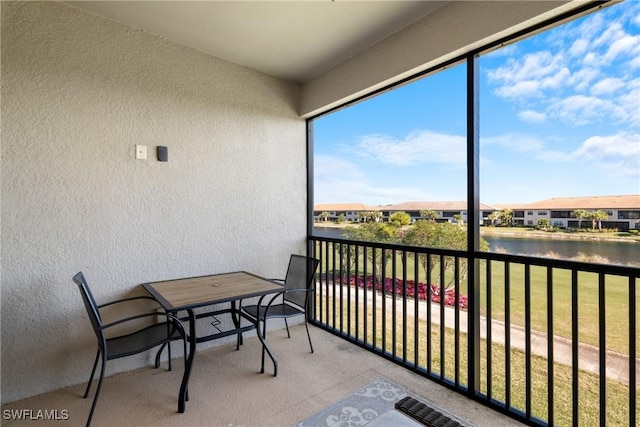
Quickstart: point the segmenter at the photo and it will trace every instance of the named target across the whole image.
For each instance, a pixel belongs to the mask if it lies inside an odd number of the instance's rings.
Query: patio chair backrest
[[[313,281],[318,264],[318,260],[313,258],[299,255],[291,255],[291,256],[285,280],[285,289],[310,289],[313,283]],[[292,292],[284,294],[284,300],[292,303],[300,307],[305,308],[309,293],[299,292]]]
[[[82,272],[79,272],[73,276],[73,281],[77,284],[82,296],[83,301],[93,328],[96,335],[101,346],[104,341],[104,334],[102,330],[102,322],[97,304],[89,288],[85,278]]]

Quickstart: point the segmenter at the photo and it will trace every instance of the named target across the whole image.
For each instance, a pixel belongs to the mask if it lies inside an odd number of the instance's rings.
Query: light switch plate
[[[147,147],[143,145],[136,145],[136,159],[145,160],[147,159]]]

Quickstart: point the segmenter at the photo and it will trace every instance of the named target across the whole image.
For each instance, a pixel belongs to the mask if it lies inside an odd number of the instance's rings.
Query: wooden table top
[[[284,290],[282,285],[247,272],[236,272],[164,281],[143,284],[144,288],[168,310],[176,310],[193,308],[269,294]]]

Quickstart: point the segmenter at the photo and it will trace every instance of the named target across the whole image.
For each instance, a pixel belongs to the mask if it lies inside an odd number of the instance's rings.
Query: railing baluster
[[[432,284],[432,262],[430,254],[426,254],[426,276],[427,296],[426,294],[427,312],[426,314],[427,318],[427,326],[426,330],[427,346],[427,371],[432,374],[432,360],[433,360],[431,332],[432,332],[432,297],[433,293]]]
[[[356,341],[359,341],[359,329],[360,325],[359,318],[360,308],[359,299],[360,289],[358,284],[359,280],[359,246],[354,244],[354,250],[355,262],[354,264],[355,270],[354,274],[355,278],[355,303],[356,307],[355,314],[355,335]]]
[[[406,364],[407,360],[407,329],[408,325],[407,318],[407,261],[406,251],[402,250],[402,255],[403,277],[402,282],[403,282],[402,286],[403,320],[402,328],[403,336],[402,340],[403,358],[403,363]]]
[[[396,337],[397,329],[396,325],[397,321],[396,314],[396,303],[397,297],[396,281],[397,275],[396,264],[396,253],[395,249],[391,251],[392,259],[391,289],[392,315],[392,345],[391,352],[394,358],[396,357],[396,343],[397,339]],[[386,287],[386,276],[385,274],[383,280]]]
[[[486,327],[487,361],[486,363],[487,379],[486,377],[487,387],[487,398],[490,402],[492,398],[492,283],[491,264],[491,260],[487,259],[485,264],[486,266],[486,311],[485,315]]]
[[[599,360],[600,388],[600,425],[604,427],[606,424],[606,383],[607,379],[606,366],[606,311],[605,288],[605,275],[601,272],[599,275],[598,288],[598,301],[599,323]]]
[[[350,272],[351,264],[351,255],[352,247],[351,245],[347,245],[346,255],[347,271],[343,273],[343,281],[342,285],[345,286],[344,280],[346,280],[347,300],[347,334],[352,336],[351,311],[351,287],[350,283],[351,271]]]
[[[528,419],[531,418],[531,402],[532,380],[531,368],[532,370],[531,334],[531,265],[527,263],[524,270],[525,274],[524,280],[525,292],[524,298],[525,300],[525,333],[525,414]]]
[[[337,323],[336,320],[336,316],[337,306],[336,301],[337,297],[336,292],[336,282],[335,278],[336,266],[336,243],[333,243],[332,246],[332,326],[335,331]]]
[[[454,314],[455,318],[454,331],[454,375],[456,388],[460,383],[459,373],[460,369],[460,322],[459,299],[459,279],[460,275],[459,270],[459,265],[460,259],[456,256],[454,259]]]
[[[322,249],[324,257],[324,293],[323,298],[324,310],[322,314],[324,323],[327,324],[329,323],[329,309],[330,299],[328,291],[329,275],[328,252],[328,248],[329,242],[324,242]]]
[[[445,362],[446,358],[445,343],[445,337],[446,333],[445,322],[444,293],[445,267],[445,257],[442,255],[440,255],[440,269],[439,290],[440,302],[439,300],[440,312],[440,376],[441,380],[445,380]]]
[[[336,244],[337,248],[334,252],[334,256],[337,256],[336,264],[338,264],[334,266],[334,273],[337,266],[338,274],[338,286],[337,290],[334,285],[334,289],[338,294],[339,299],[337,304],[338,308],[337,313],[338,316],[337,321],[338,330],[339,330],[341,334],[344,333],[343,324],[343,317],[344,313],[343,308],[343,299],[342,270],[342,263],[343,247],[343,243]],[[336,283],[334,280],[334,284]]]
[[[343,271],[344,265],[343,260],[344,248],[343,243],[340,243],[338,257],[339,255],[339,285],[340,283],[339,292],[340,296],[339,309],[339,328],[342,334],[344,331],[344,326],[343,322],[344,316],[344,295],[343,293],[344,285],[342,280],[344,276]]]
[[[572,269],[571,286],[572,290],[571,294],[572,314],[572,420],[574,425],[578,425],[579,413],[579,407],[578,403],[579,391],[579,372],[578,349],[579,342],[578,329],[578,272],[576,269]]]
[[[386,292],[384,284],[384,279],[386,276],[386,263],[384,263],[383,259],[385,255],[385,249],[381,249],[381,263],[380,261],[381,268],[379,280],[381,282],[379,283],[381,295],[382,317],[382,345],[383,353],[387,353],[387,309]]]
[[[367,258],[369,249],[365,246],[363,249],[364,253],[363,260],[363,291],[364,289],[363,297],[364,301],[363,305],[364,309],[363,316],[364,332],[364,337],[365,345],[369,342],[368,325],[368,299],[367,276]]]
[[[511,409],[511,341],[510,332],[511,328],[510,311],[510,265],[508,261],[505,261],[504,267],[505,287],[504,291],[505,317],[504,333],[505,335],[505,405],[507,409]]]
[[[554,425],[554,337],[553,314],[553,267],[547,267],[547,370],[548,385],[547,394],[548,416],[547,420],[549,425]]]
[[[419,304],[420,300],[419,289],[419,269],[418,254],[414,251],[414,295],[414,367],[417,369],[419,366],[419,323]]]
[[[373,302],[372,313],[372,320],[373,340],[373,344],[374,348],[377,348],[377,323],[376,319],[377,315],[377,299],[376,280],[376,249],[374,246],[372,249],[372,273],[373,277],[372,284],[372,298]],[[383,315],[384,313],[384,306],[383,308]],[[384,314],[383,317],[384,320]]]
[[[636,331],[637,326],[636,301],[636,279],[633,277],[629,277],[629,382],[630,386],[629,403],[630,412],[629,417],[629,425],[633,426],[637,425],[637,408],[636,401],[637,397],[636,376],[637,375],[635,362],[637,357],[636,342],[637,338]]]

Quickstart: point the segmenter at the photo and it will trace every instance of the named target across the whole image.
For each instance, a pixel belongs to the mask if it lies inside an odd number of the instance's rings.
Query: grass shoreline
[[[553,231],[543,231],[528,227],[505,227],[483,226],[480,229],[480,236],[499,236],[511,238],[528,238],[544,240],[562,239],[571,240],[590,240],[633,243],[640,243],[640,233],[634,234],[627,232],[603,232],[573,231],[561,229]],[[314,223],[314,227],[340,228],[341,229],[360,225],[360,223],[348,223],[338,224],[334,222],[322,222],[318,223]]]

